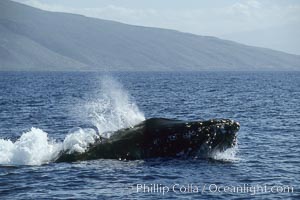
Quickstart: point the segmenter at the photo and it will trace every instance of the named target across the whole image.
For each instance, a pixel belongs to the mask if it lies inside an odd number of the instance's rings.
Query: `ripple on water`
[[[240,122],[241,128],[238,138],[239,148],[237,156],[240,160],[232,162],[225,162],[208,159],[200,160],[155,160],[150,162],[140,161],[132,161],[100,160],[75,163],[52,163],[40,166],[0,166],[0,199],[49,199],[49,197],[60,199],[125,199],[138,199],[161,198],[161,194],[153,193],[137,193],[133,188],[138,184],[150,184],[157,183],[165,185],[194,183],[200,185],[207,184],[230,185],[250,184],[291,185],[296,188],[300,183],[299,173],[300,169],[300,142],[299,133],[300,105],[300,77],[298,72],[263,73],[235,72],[208,72],[188,73],[120,73],[112,74],[122,83],[146,117],[162,117],[184,119],[230,118]],[[98,73],[0,73],[0,138],[15,138],[33,127],[37,127],[47,132],[51,138],[62,141],[70,129],[86,123],[82,110],[84,101],[95,100],[101,95]],[[258,195],[240,194],[181,194],[169,193],[163,197],[169,199],[190,199],[194,198],[231,199],[249,198],[254,199],[296,199],[300,197],[298,190],[291,194],[262,194]]]

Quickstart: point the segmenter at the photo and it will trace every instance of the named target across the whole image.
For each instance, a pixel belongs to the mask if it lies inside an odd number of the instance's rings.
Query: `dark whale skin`
[[[206,121],[185,121],[160,118],[150,118],[131,128],[122,129],[117,131],[109,138],[101,138],[93,144],[83,153],[72,153],[62,152],[56,162],[71,162],[84,160],[103,159],[115,159],[130,160],[145,159],[165,157],[196,157],[200,151],[209,151],[216,150],[223,151],[228,148],[233,147],[236,143],[236,134],[240,128],[239,123],[228,119],[214,119]]]

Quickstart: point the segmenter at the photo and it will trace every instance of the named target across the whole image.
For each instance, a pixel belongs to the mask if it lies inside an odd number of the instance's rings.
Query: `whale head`
[[[205,134],[205,147],[208,147],[209,150],[213,150],[224,151],[229,148],[234,147],[237,143],[237,134],[240,128],[240,124],[239,123],[232,120],[226,119],[215,119],[211,120],[202,122],[203,126],[199,126],[199,133]]]
[[[184,121],[156,118],[145,121],[145,132],[147,137],[145,141],[146,157],[176,157],[180,156],[187,157],[199,156],[199,154],[205,154],[216,150],[222,152],[229,148],[234,147],[237,143],[237,133],[240,127],[239,123],[228,119],[215,119],[204,121]]]

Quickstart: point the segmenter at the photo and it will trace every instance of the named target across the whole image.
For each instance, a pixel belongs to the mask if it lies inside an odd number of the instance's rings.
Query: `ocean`
[[[0,72],[0,199],[7,199],[195,199],[300,199],[300,72],[123,72],[115,73],[81,72]],[[96,127],[101,134],[132,126],[150,117],[160,117],[187,120],[205,120],[217,118],[228,118],[239,122],[241,126],[238,136],[238,145],[214,158],[186,159],[161,159],[128,161],[103,159],[70,163],[54,163],[53,161],[61,149],[70,149],[83,152],[94,140],[94,134],[75,127]]]

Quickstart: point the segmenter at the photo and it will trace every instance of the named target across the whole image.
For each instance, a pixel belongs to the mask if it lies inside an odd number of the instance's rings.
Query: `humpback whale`
[[[166,157],[182,157],[186,158],[193,157],[197,157],[202,154],[216,150],[220,151],[224,151],[229,148],[235,146],[237,141],[236,139],[238,131],[240,127],[239,123],[228,119],[215,119],[204,121],[185,121],[161,118],[150,118],[133,127],[119,130],[113,133],[111,137],[107,138],[101,137],[83,153],[74,153],[62,152],[56,160],[56,162],[70,162],[86,160],[101,159],[116,159],[129,160],[146,159]]]

